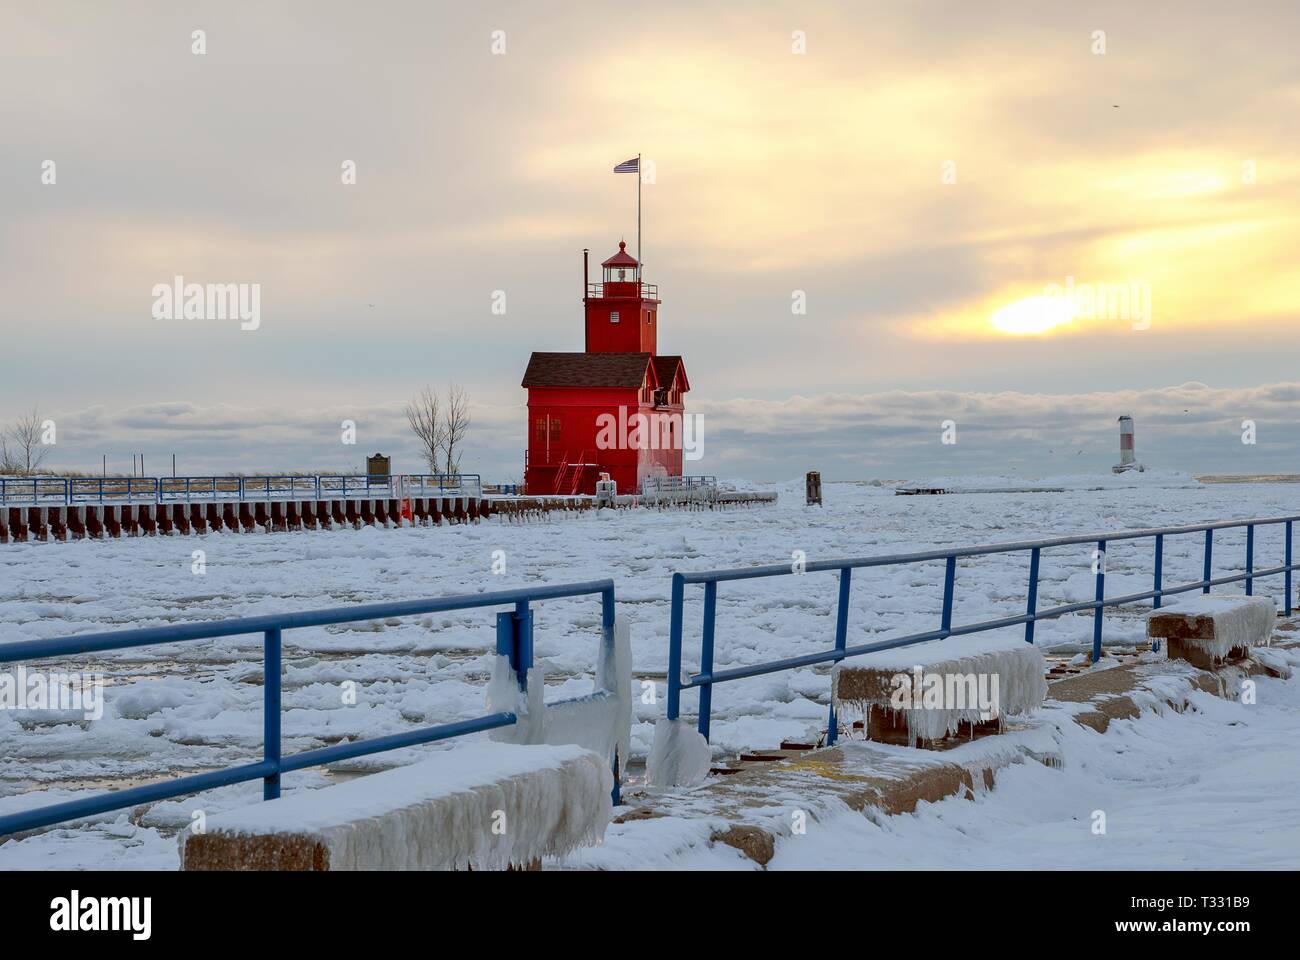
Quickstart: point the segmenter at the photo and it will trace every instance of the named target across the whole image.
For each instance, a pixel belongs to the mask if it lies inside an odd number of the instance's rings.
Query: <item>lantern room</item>
[[[620,240],[618,252],[602,262],[602,280],[597,283],[588,283],[584,300],[586,319],[585,348],[587,352],[656,352],[657,328],[657,286],[640,282],[640,263],[626,251],[626,243]]]

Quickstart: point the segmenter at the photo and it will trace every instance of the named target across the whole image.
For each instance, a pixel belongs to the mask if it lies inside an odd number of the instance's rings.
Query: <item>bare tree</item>
[[[0,435],[0,475],[15,475],[20,473],[22,469],[22,464],[10,451],[5,434],[8,431],[2,431]]]
[[[43,422],[38,409],[34,407],[30,413],[19,418],[6,432],[3,459],[7,467],[11,463],[23,474],[30,475],[39,469],[49,451],[47,446],[43,441]]]
[[[445,429],[441,414],[441,407],[438,395],[431,387],[426,385],[419,394],[406,405],[405,411],[408,422],[420,445],[420,451],[431,473],[437,473],[439,468],[439,454],[443,447]]]
[[[466,437],[471,422],[468,395],[462,387],[452,384],[448,387],[446,407],[443,420],[443,448],[445,456],[445,473],[454,474],[459,472],[459,457],[458,448]]]

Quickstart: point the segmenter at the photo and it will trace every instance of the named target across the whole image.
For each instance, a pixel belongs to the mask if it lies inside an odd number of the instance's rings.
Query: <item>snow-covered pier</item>
[[[1276,756],[1293,757],[1300,684],[1280,678],[1300,660],[1291,640],[1297,621],[1281,618],[1271,648],[1252,648],[1250,661],[1203,671],[1150,649],[1145,618],[1153,603],[1153,538],[1110,538],[1103,563],[1090,530],[1132,531],[1214,517],[1292,518],[1295,507],[1286,485],[1212,486],[1149,472],[1115,479],[1119,497],[1087,477],[1071,493],[911,499],[881,485],[831,484],[823,510],[803,506],[802,481],[777,487],[779,503],[760,511],[575,510],[564,524],[460,524],[432,537],[417,529],[340,528],[315,536],[212,537],[204,545],[207,567],[196,571],[189,544],[173,536],[87,543],[72,554],[31,543],[0,551],[0,620],[4,644],[136,628],[208,627],[223,618],[286,615],[366,601],[418,603],[435,593],[473,595],[608,575],[617,585],[620,614],[635,622],[627,777],[601,845],[543,857],[547,868],[756,867],[764,856],[768,865],[951,866],[952,850],[973,844],[988,865],[1029,866],[1064,856],[1083,866],[1123,865],[1086,831],[1090,811],[1105,807],[1151,868],[1185,863],[1188,842],[1158,832],[1173,796],[1187,824],[1214,822],[1204,792],[1251,785],[1251,821],[1276,834],[1297,816]],[[1,711],[0,816],[159,783],[256,759],[263,745],[262,636],[233,637],[167,645],[154,652],[95,650],[50,661],[50,669],[104,672],[103,717],[90,723],[53,711]],[[684,660],[671,665],[672,573],[785,559],[815,574],[820,558],[933,554],[941,559],[855,569],[846,608],[847,652],[899,636],[931,635],[942,622],[948,555],[955,551],[951,631],[983,622],[1024,643],[1030,551],[965,554],[959,543],[1025,542],[1055,536],[1036,573],[1038,611],[1033,644],[1048,657],[1050,690],[1037,712],[1007,716],[1002,731],[960,728],[925,751],[868,741],[848,701],[835,705],[839,743],[825,747],[835,658],[826,659],[838,623],[837,576],[773,576],[720,583],[712,600],[696,586],[685,597]],[[500,649],[469,613],[436,612],[294,628],[283,635],[283,756],[343,748],[315,767],[286,770],[285,798],[428,759],[449,745],[418,742],[380,756],[355,753],[368,738],[418,737],[428,725],[456,724],[481,712]],[[196,818],[259,806],[261,767],[255,779],[78,818],[55,829],[28,827],[0,843],[0,868],[39,865],[177,868],[181,834]],[[1236,522],[1213,528],[1212,570],[1206,574],[1206,531],[1162,535],[1162,603],[1172,611],[1175,584],[1218,590],[1248,580],[1282,609],[1290,559],[1286,523]],[[644,780],[669,678],[700,669],[700,612],[715,609],[710,732],[702,784],[652,788]],[[584,698],[598,685],[590,645],[601,621],[587,601],[562,598],[538,608],[537,695]],[[1252,858],[1295,866],[1294,854],[1238,833],[1232,843],[1204,849],[1207,865],[1246,865]],[[1104,655],[1091,663],[1097,580],[1105,572]],[[681,692],[682,724],[695,734],[700,680]],[[1234,700],[1246,681],[1260,685],[1257,707]],[[571,729],[605,730],[586,718]]]

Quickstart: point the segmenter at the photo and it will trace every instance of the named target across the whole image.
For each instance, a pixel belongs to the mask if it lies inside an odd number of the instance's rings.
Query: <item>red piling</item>
[[[28,528],[21,508],[10,508],[10,520],[9,524],[11,535],[16,542],[26,542],[28,535]]]

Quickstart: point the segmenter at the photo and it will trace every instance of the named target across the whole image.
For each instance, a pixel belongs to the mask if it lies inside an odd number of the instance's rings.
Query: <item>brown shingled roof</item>
[[[684,367],[681,356],[677,355],[656,355],[653,360],[659,385],[662,389],[670,389],[679,367],[681,368],[683,383],[683,392],[689,391],[689,382],[686,378]]]
[[[521,385],[526,387],[621,387],[640,388],[646,380],[651,358],[650,353],[571,353],[533,352]],[[651,366],[651,386],[655,386],[657,378]]]

